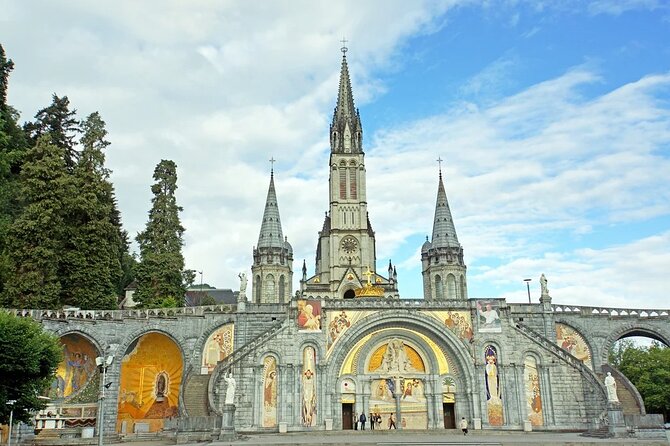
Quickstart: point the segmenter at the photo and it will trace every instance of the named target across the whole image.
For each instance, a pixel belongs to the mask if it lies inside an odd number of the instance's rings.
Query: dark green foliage
[[[185,276],[183,255],[181,251],[183,244],[182,236],[184,231],[179,218],[179,213],[182,209],[177,205],[175,194],[177,187],[177,179],[176,164],[169,160],[162,160],[156,167],[153,177],[155,182],[151,189],[154,195],[148,221],[145,230],[137,235],[137,239],[140,249],[140,262],[137,268],[136,279],[138,288],[134,296],[134,300],[144,307],[183,306],[183,301],[186,289],[185,282],[189,279]]]
[[[667,421],[670,414],[670,348],[655,343],[648,347],[636,347],[631,341],[622,345],[616,345],[610,355],[610,360],[636,387],[642,396],[648,413],[663,413]]]
[[[109,170],[104,167],[105,157],[103,151],[109,144],[105,139],[107,133],[104,123],[97,112],[90,115],[82,124],[84,132],[81,142],[83,147],[72,177],[77,192],[62,204],[67,211],[67,224],[63,255],[60,260],[59,274],[62,284],[62,304],[90,309],[115,308],[117,299],[116,287],[122,276],[121,264],[122,250],[126,248],[121,238],[123,233],[113,220],[118,220],[118,211],[116,210],[113,187],[109,180]]]
[[[200,305],[203,306],[216,305],[217,303],[215,299],[215,298],[208,294],[204,294],[206,295],[201,299]]]
[[[41,110],[35,115],[36,121],[32,123],[26,123],[23,128],[34,142],[41,136],[46,134],[50,135],[53,143],[64,150],[64,158],[68,169],[72,170],[76,164],[78,157],[78,153],[76,149],[76,136],[82,131],[76,118],[76,110],[69,111],[69,100],[66,95],[62,98],[53,93],[51,105]]]
[[[63,149],[51,143],[49,135],[39,138],[36,145],[27,152],[21,173],[21,184],[20,191],[23,204],[22,212],[13,222],[9,229],[6,248],[10,261],[6,284],[3,293],[3,304],[8,307],[19,308],[60,308],[61,281],[59,275],[59,260],[64,248],[66,217],[63,204],[67,198],[76,195],[72,176],[67,173],[63,153]]]
[[[8,424],[10,408],[6,403],[7,400],[16,400],[14,407],[14,421],[31,422],[32,412],[45,407],[45,402],[36,397],[47,389],[54,377],[55,370],[62,359],[62,347],[56,335],[45,333],[38,323],[30,319],[19,318],[4,312],[0,312],[0,424]]]

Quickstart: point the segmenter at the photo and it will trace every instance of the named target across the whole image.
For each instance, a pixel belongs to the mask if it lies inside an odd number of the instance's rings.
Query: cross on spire
[[[272,156],[271,159],[269,161],[271,164],[271,173],[273,173],[273,170],[274,164],[276,161]]]
[[[441,163],[444,161],[440,158],[442,157],[438,157],[438,159],[436,161],[438,162],[440,175],[441,175]]]
[[[343,36],[343,39],[341,41],[343,46],[342,46],[341,50],[344,55],[346,55],[346,53],[348,50],[346,43],[348,42]]]

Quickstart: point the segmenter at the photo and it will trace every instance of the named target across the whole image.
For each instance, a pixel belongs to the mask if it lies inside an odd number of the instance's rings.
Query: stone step
[[[184,406],[187,412],[190,417],[205,417],[209,415],[208,400],[208,387],[210,375],[192,375],[186,383],[184,391]]]

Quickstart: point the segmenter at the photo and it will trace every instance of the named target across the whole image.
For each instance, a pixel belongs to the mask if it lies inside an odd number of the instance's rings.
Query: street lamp
[[[13,421],[13,410],[14,404],[18,401],[16,400],[7,400],[5,403],[11,407],[10,411],[9,430],[8,442],[8,446],[11,446],[12,433]]]
[[[530,279],[524,279],[524,283],[525,281],[527,285],[528,297],[528,301],[530,305],[531,303],[531,298],[529,286],[530,281],[532,281],[532,279],[528,278]]]
[[[106,357],[96,357],[96,364],[102,374],[101,388],[100,392],[98,414],[98,445],[101,446],[103,445],[103,432],[104,428],[103,419],[103,413],[105,394],[105,389],[107,389],[111,383],[106,383],[106,374],[108,367],[112,364],[114,356],[110,355]]]

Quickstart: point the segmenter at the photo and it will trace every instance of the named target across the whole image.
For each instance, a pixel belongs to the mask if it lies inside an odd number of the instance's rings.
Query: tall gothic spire
[[[345,45],[342,49],[343,54],[342,61],[337,102],[330,130],[331,142],[331,151],[342,153],[358,153],[362,152],[362,127],[358,110],[355,108],[346,55],[348,49]]]
[[[257,248],[278,247],[284,247],[284,240],[277,201],[274,181],[273,170],[272,170],[262,223]]]
[[[432,248],[451,247],[460,247],[452,217],[443,182],[441,168],[439,174],[439,182],[432,236]]]

